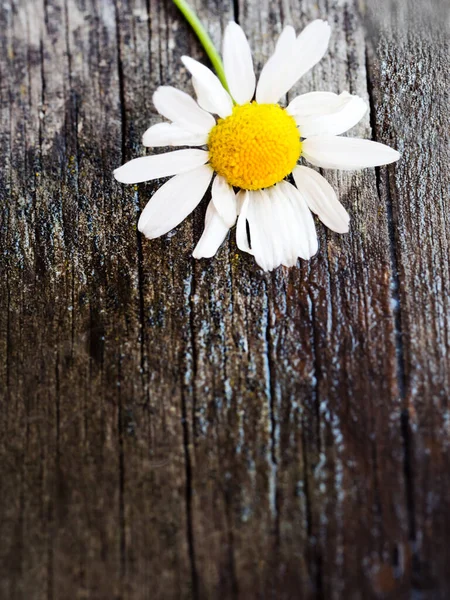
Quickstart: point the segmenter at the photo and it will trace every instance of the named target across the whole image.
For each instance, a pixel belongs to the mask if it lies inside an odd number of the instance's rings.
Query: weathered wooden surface
[[[326,173],[352,216],[350,235],[338,236],[319,225],[320,252],[311,262],[265,275],[229,241],[214,260],[196,262],[189,256],[201,232],[206,202],[172,234],[149,243],[136,234],[137,217],[157,184],[126,188],[112,181],[111,169],[142,152],[139,135],[158,118],[151,102],[152,91],[163,82],[191,91],[189,79],[179,60],[182,53],[204,58],[196,41],[169,0],[2,0],[0,7],[0,395],[0,598],[10,600],[218,598],[331,599],[448,599],[450,595],[450,462],[449,267],[448,56],[445,2],[363,2],[355,0],[195,0],[217,43],[228,19],[238,18],[249,34],[259,68],[266,59],[283,24],[292,23],[298,30],[314,17],[327,18],[334,27],[330,52],[297,88],[354,92],[369,100],[373,111],[352,133],[394,145],[404,154],[398,165],[360,173]]]

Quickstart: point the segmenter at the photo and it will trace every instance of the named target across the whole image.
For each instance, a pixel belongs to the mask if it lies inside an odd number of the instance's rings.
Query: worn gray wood
[[[228,20],[237,18],[248,33],[260,69],[285,23],[300,29],[313,18],[327,18],[334,28],[329,53],[292,93],[315,89],[358,93],[371,104],[371,113],[351,133],[396,146],[404,156],[398,164],[360,173],[325,172],[351,215],[351,233],[340,237],[318,224],[320,251],[311,262],[265,274],[237,249],[232,235],[214,260],[193,261],[190,254],[202,230],[206,201],[172,234],[149,242],[136,233],[137,216],[159,183],[128,188],[113,181],[112,169],[142,152],[140,134],[159,118],[151,102],[152,91],[163,82],[192,92],[189,78],[179,59],[183,53],[205,60],[197,41],[170,1],[155,0],[4,0],[0,8],[0,397],[0,598],[34,600],[188,598],[446,599],[450,595],[449,376],[449,204],[447,75],[448,71],[448,14],[445,3],[333,0],[194,1],[217,45]]]

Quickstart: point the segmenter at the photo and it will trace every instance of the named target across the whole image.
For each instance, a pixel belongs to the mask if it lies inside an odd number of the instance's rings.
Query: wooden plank
[[[450,559],[448,544],[450,525],[447,514],[450,501],[448,400],[450,396],[449,325],[450,310],[449,241],[449,221],[450,181],[447,167],[449,155],[449,114],[447,104],[445,66],[448,60],[448,7],[433,1],[428,8],[415,1],[388,12],[393,15],[390,23],[386,21],[388,2],[383,12],[368,11],[368,23],[379,33],[377,53],[379,60],[374,62],[371,72],[375,103],[374,120],[377,135],[385,136],[401,149],[403,156],[396,169],[380,180],[381,194],[389,206],[393,247],[393,262],[397,271],[394,282],[400,391],[402,408],[402,431],[405,453],[406,496],[408,512],[408,527],[412,565],[410,586],[427,597],[446,598],[450,592],[450,586],[446,572]]]
[[[351,133],[397,146],[404,156],[397,166],[355,173],[325,173],[352,216],[350,235],[337,236],[319,225],[320,251],[312,261],[266,275],[256,268],[252,258],[237,251],[232,235],[214,260],[193,261],[190,254],[202,230],[206,202],[173,233],[150,243],[136,234],[137,216],[159,183],[126,188],[112,181],[112,168],[143,152],[139,139],[146,128],[159,120],[151,101],[152,91],[163,82],[192,93],[189,77],[179,61],[182,53],[204,59],[197,42],[172,3],[155,0],[6,0],[0,12],[0,173],[0,366],[3,408],[0,419],[0,536],[0,596],[7,598],[296,598],[448,598],[449,481],[447,400],[449,396],[448,137],[448,110],[445,105],[445,8],[436,0],[428,11],[416,1],[364,7],[359,1],[265,0],[259,2],[196,0],[195,5],[218,45],[227,21],[236,17],[248,32],[260,70],[284,24],[293,23],[298,31],[312,18],[327,18],[334,28],[329,54],[291,93],[315,89],[358,93],[371,103],[372,112]]]

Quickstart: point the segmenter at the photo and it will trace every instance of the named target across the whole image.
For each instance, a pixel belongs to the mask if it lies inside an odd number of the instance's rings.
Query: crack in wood
[[[199,581],[196,563],[196,558],[194,536],[193,511],[192,504],[192,467],[190,453],[190,446],[188,416],[184,391],[181,396],[181,413],[183,436],[183,443],[185,463],[185,492],[186,514],[186,530],[190,568],[192,591],[192,599],[198,600],[199,596]]]
[[[379,167],[376,169],[376,180],[378,195],[380,203],[384,202],[386,207],[392,271],[390,288],[393,306],[394,327],[396,344],[397,378],[397,383],[402,406],[399,417],[400,432],[403,446],[403,468],[406,504],[408,516],[408,522],[409,538],[412,543],[412,550],[413,560],[418,564],[419,558],[415,542],[416,538],[414,476],[412,466],[412,446],[413,440],[409,422],[409,407],[407,403],[406,390],[405,363],[403,343],[402,316],[398,254],[396,238],[396,230],[394,216],[393,199],[389,182],[389,174],[386,178],[384,187]],[[366,61],[367,83],[370,107],[370,120],[374,138],[377,141],[376,104],[373,91],[373,84],[370,76],[371,68],[368,48],[366,48]]]

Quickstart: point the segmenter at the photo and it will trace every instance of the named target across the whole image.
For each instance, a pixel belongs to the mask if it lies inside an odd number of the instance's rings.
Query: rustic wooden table
[[[191,92],[190,80],[179,59],[183,53],[205,60],[199,44],[170,0],[2,0],[0,4],[0,517],[0,598],[6,600],[221,599],[448,599],[450,595],[450,373],[449,222],[448,15],[445,1],[353,0],[198,0],[194,2],[217,44],[228,20],[238,18],[252,41],[258,70],[270,53],[284,23],[300,29],[312,18],[327,18],[333,29],[330,51],[314,71],[302,79],[296,90],[350,91],[366,98],[372,110],[353,133],[392,145],[404,154],[399,164],[357,173],[326,172],[351,216],[351,233],[340,237],[318,224],[320,251],[312,261],[266,274],[236,248],[233,235],[214,260],[194,261],[190,255],[203,226],[206,201],[174,233],[150,242],[136,233],[137,216],[158,184],[126,188],[113,180],[112,169],[141,153],[140,134],[159,119],[150,99],[158,84],[169,83]]]

